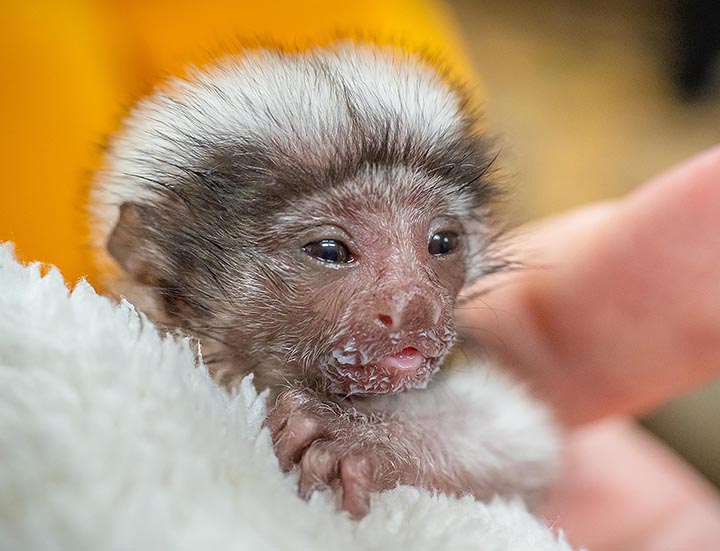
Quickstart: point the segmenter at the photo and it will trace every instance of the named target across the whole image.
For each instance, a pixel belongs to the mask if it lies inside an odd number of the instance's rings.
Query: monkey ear
[[[145,283],[152,279],[152,268],[148,260],[151,256],[148,241],[144,235],[142,222],[141,207],[133,203],[125,203],[120,206],[120,213],[117,223],[108,240],[106,246],[109,253],[118,263],[133,279]]]

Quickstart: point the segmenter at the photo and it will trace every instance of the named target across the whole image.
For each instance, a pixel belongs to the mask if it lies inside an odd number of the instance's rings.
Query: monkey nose
[[[392,328],[395,324],[393,316],[388,314],[378,314],[377,319],[381,325],[388,328]]]
[[[375,320],[380,326],[390,330],[398,330],[416,326],[423,327],[436,325],[439,321],[441,310],[439,300],[429,296],[425,296],[419,293],[414,293],[408,298],[403,297],[390,301],[382,302],[376,313]]]

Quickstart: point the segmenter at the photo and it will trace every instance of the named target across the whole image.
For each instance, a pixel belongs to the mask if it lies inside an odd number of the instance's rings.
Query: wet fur
[[[456,337],[452,312],[459,289],[501,265],[488,248],[493,235],[490,202],[496,191],[489,174],[495,154],[476,130],[476,120],[461,93],[421,59],[394,49],[343,44],[334,47],[290,54],[264,50],[225,59],[182,80],[174,80],[137,107],[109,149],[106,169],[98,175],[93,200],[98,249],[107,246],[126,274],[115,271],[115,288],[139,302],[155,319],[201,338],[207,360],[218,380],[228,385],[252,371],[260,388],[270,387],[278,401],[269,421],[282,464],[300,463],[305,488],[340,484],[349,496],[348,486],[372,478],[371,492],[403,483],[485,498],[497,493],[533,496],[546,484],[554,465],[555,437],[543,411],[517,390],[478,369],[474,380],[462,370],[446,369],[423,390],[442,363]],[[301,264],[304,231],[327,222],[328,214],[346,221],[368,212],[364,225],[375,229],[407,259],[412,226],[443,216],[463,230],[462,264],[438,273],[415,258],[390,273],[380,270],[376,280],[353,282],[348,274],[324,272],[321,282]],[[366,381],[358,385],[359,398],[337,384],[349,376],[337,358],[357,334],[365,335],[354,361],[385,355],[408,344],[421,343],[434,359],[423,379],[381,389]],[[440,305],[438,332],[428,332],[421,323],[394,341],[364,318],[385,288],[399,289],[412,279]],[[502,396],[488,405],[488,388]],[[405,391],[411,392],[373,397],[377,393]],[[455,387],[457,377],[467,386]]]

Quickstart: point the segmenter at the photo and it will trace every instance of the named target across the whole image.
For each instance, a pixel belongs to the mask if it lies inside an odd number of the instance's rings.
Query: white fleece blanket
[[[81,280],[69,294],[60,274],[52,268],[44,277],[39,265],[22,266],[15,262],[12,245],[0,245],[0,547],[3,551],[66,550],[76,551],[253,550],[512,550],[523,551],[570,550],[570,546],[525,511],[521,502],[494,501],[486,506],[469,498],[454,499],[403,486],[375,497],[370,515],[354,523],[321,493],[307,503],[296,497],[293,475],[282,475],[273,453],[268,432],[262,428],[266,405],[247,378],[232,397],[212,382],[186,341],[163,335],[128,303],[116,305]]]

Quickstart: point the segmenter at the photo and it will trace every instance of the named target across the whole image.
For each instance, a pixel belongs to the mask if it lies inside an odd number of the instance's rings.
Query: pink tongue
[[[394,355],[386,357],[379,362],[380,367],[391,370],[417,370],[423,363],[425,359],[423,355],[416,349],[412,347],[407,347],[400,352]]]

